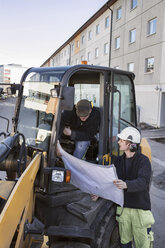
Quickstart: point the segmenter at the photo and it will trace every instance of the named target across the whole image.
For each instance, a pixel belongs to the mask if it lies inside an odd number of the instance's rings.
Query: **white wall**
[[[111,55],[111,67],[119,66],[120,69],[127,70],[128,63],[134,63],[134,67],[136,91],[137,105],[140,105],[141,113],[141,121],[148,123],[151,125],[158,126],[163,122],[161,118],[162,109],[163,105],[161,105],[161,95],[165,90],[165,13],[165,0],[138,0],[138,5],[134,10],[130,10],[130,0],[117,0],[111,8],[113,11],[113,25]],[[110,26],[105,30],[105,19],[108,15],[111,21],[111,12],[108,8],[106,11],[84,30],[80,35],[80,49],[78,53],[72,52],[71,65],[76,64],[76,58],[81,64],[81,56],[83,55],[85,60],[87,60],[88,52],[91,51],[91,60],[88,64],[107,66],[109,65],[109,54],[104,55],[104,44],[108,42],[108,46],[109,48],[110,32]],[[69,54],[68,51],[70,47],[68,45],[59,52],[61,53],[56,55],[57,59],[53,58],[52,66],[66,65],[69,58]],[[148,21],[156,17],[157,19],[157,25],[156,34],[148,36],[147,29]],[[154,67],[154,72],[150,73],[145,73],[145,59],[153,56],[155,60]],[[129,44],[129,31],[136,28],[136,42]],[[116,10],[121,6],[122,8],[122,16],[120,20],[116,20]],[[115,49],[115,38],[120,36],[120,49]],[[100,33],[96,36],[96,25],[100,23]],[[99,47],[99,57],[95,59],[95,48]],[[88,34],[89,30],[92,30],[92,39],[88,41]],[[85,34],[85,42],[82,46],[81,37]],[[76,43],[74,39],[70,44]]]
[[[140,122],[144,122],[154,126],[157,127],[159,123],[159,119],[158,121],[159,115],[159,92],[155,90],[154,86],[150,85],[146,87],[140,86],[136,86],[136,95],[137,105],[140,106]]]

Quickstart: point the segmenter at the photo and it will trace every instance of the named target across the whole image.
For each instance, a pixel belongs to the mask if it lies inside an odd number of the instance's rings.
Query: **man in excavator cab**
[[[77,102],[72,111],[65,111],[62,113],[61,120],[60,128],[61,130],[61,138],[66,138],[74,142],[75,147],[73,152],[73,156],[74,156],[81,159],[83,158],[92,140],[96,134],[99,128],[100,122],[100,114],[99,110],[95,107],[93,107],[91,102],[85,99],[82,99]]]

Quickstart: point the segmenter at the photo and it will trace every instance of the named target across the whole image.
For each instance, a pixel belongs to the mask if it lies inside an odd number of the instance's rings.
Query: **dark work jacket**
[[[95,107],[93,107],[89,117],[88,118],[85,122],[82,122],[78,116],[77,117],[75,106],[74,109],[71,111],[65,111],[63,112],[61,117],[60,132],[61,135],[59,136],[62,136],[63,128],[64,130],[65,126],[70,126],[70,127],[72,131],[71,136],[71,140],[78,141],[90,141],[99,130],[100,120],[100,114],[99,110]],[[64,136],[67,137],[69,136]]]
[[[117,172],[118,178],[126,182],[128,188],[124,190],[124,207],[137,209],[150,210],[151,208],[150,198],[149,193],[149,187],[151,175],[151,165],[149,159],[144,155],[137,152],[134,156],[132,162],[132,164],[126,174],[125,161],[125,154],[121,156],[112,158],[112,162],[114,163]]]

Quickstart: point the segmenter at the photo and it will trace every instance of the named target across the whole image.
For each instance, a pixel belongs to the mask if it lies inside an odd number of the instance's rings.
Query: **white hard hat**
[[[137,144],[140,144],[141,137],[140,133],[136,128],[132,127],[128,127],[124,129],[121,131],[122,132],[116,135],[121,139],[130,141]]]

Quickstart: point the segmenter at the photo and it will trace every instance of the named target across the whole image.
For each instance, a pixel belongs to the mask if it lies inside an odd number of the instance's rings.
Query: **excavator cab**
[[[48,163],[51,168],[50,161],[55,159],[55,150],[52,153],[52,147],[55,149],[55,144],[59,133],[61,113],[65,110],[72,110],[74,105],[81,99],[89,99],[95,107],[99,108],[101,116],[101,124],[96,139],[99,140],[98,145],[98,153],[94,159],[99,161],[99,164],[106,153],[117,153],[117,139],[115,139],[117,133],[118,133],[124,128],[130,125],[137,126],[136,113],[136,108],[133,81],[134,75],[135,74],[113,69],[112,70],[102,67],[86,66],[82,66],[50,68],[32,68],[24,76],[22,83],[21,82],[22,88],[21,103],[16,110],[16,115],[14,120],[20,120],[14,122],[14,130],[24,134],[27,146],[46,151],[51,150],[51,156],[49,153],[49,159]],[[55,111],[54,113],[49,110],[50,101],[55,107]]]
[[[56,145],[59,138],[61,115],[64,110],[72,110],[74,105],[81,99],[88,99],[93,105],[99,109],[101,117],[101,121],[99,129],[86,154],[86,160],[93,163],[105,166],[111,163],[110,159],[112,155],[119,155],[117,134],[123,129],[128,126],[137,126],[136,107],[134,85],[133,81],[135,77],[133,73],[107,67],[84,65],[77,65],[70,67],[50,67],[30,68],[23,75],[20,84],[13,123],[12,137],[16,135],[19,136],[14,143],[19,149],[23,143],[22,153],[16,156],[23,158],[18,170],[16,168],[17,175],[14,180],[18,182],[22,175],[26,176],[26,171],[30,166],[34,168],[33,163],[34,159],[38,156],[40,157],[33,181],[34,181],[34,190],[31,196],[31,207],[26,211],[30,214],[25,214],[25,206],[22,210],[19,222],[23,220],[24,226],[21,230],[22,234],[17,230],[11,238],[12,242],[18,243],[18,247],[34,247],[35,242],[29,241],[34,235],[37,241],[42,246],[43,240],[36,237],[48,236],[48,242],[46,247],[85,247],[104,248],[119,247],[119,237],[118,228],[115,218],[115,214],[116,204],[108,200],[100,198],[97,202],[92,202],[90,195],[81,191],[68,182],[68,172],[65,168],[63,163],[58,157],[56,153]],[[63,141],[63,147],[68,151],[72,151],[72,144]],[[19,244],[18,237],[21,236]]]

